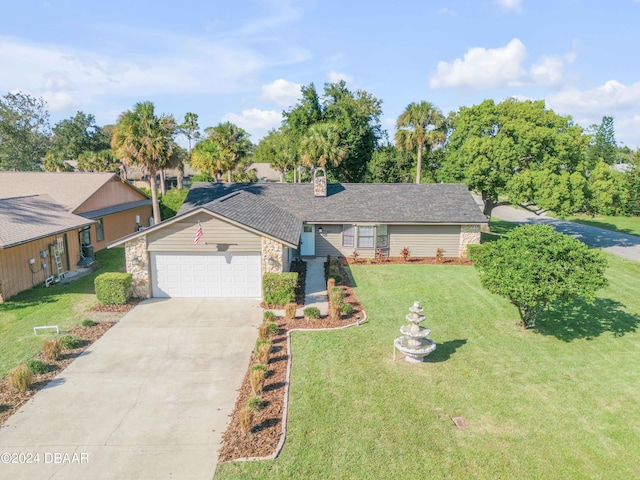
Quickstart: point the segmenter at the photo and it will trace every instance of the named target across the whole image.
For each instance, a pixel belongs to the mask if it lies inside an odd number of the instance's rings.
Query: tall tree
[[[66,161],[77,161],[84,152],[85,158],[92,157],[91,153],[96,153],[110,148],[111,136],[103,129],[96,125],[94,115],[78,111],[75,116],[68,119],[63,119],[54,126],[51,147],[45,161],[45,170],[57,170],[66,169]],[[107,153],[101,155],[104,161],[107,157]]]
[[[272,130],[264,137],[260,141],[254,150],[254,160],[261,163],[269,163],[273,169],[277,170],[280,174],[280,183],[284,181],[285,172],[296,168],[295,157],[291,150],[289,142],[283,127],[277,130]]]
[[[415,178],[414,167],[414,160],[410,152],[398,150],[394,145],[385,145],[375,150],[370,161],[367,166],[367,173],[365,179],[367,183],[409,183]]]
[[[174,135],[176,131],[176,124],[173,116],[169,115],[156,116],[154,104],[149,101],[137,103],[132,110],[127,110],[120,115],[113,132],[112,147],[125,163],[140,167],[149,174],[154,218],[155,223],[159,223],[161,219],[158,200],[157,183],[157,173],[168,164],[175,148]]]
[[[0,99],[0,170],[12,170],[23,171],[40,170],[44,157],[49,146],[50,137],[49,116],[45,101],[41,98],[36,98],[24,93],[9,93]]]
[[[600,159],[604,160],[607,164],[612,165],[616,162],[617,150],[617,144],[615,139],[614,120],[612,116],[603,116],[602,120],[600,125],[593,125],[589,128],[591,135],[591,141],[589,147],[589,158],[593,164],[597,163]]]
[[[417,150],[416,183],[421,183],[422,162],[423,152],[423,148],[431,149],[444,143],[445,139],[445,132],[443,128],[445,120],[440,110],[431,103],[422,100],[420,103],[413,103],[409,104],[401,115],[397,118],[396,146],[402,150]]]
[[[334,125],[340,139],[340,145],[349,154],[338,164],[329,169],[333,177],[339,181],[354,182],[360,182],[364,181],[368,164],[382,135],[382,130],[379,119],[382,112],[381,107],[382,102],[371,94],[362,90],[352,91],[348,89],[344,80],[336,83],[327,83],[324,87],[323,110],[322,121]]]
[[[179,127],[179,132],[187,138],[188,143],[187,159],[190,155],[192,150],[193,142],[199,138],[200,136],[198,121],[198,115],[191,112],[186,112],[183,123]],[[184,160],[178,163],[177,189],[183,188],[184,168]]]
[[[446,145],[446,154],[440,174],[442,180],[466,183],[468,187],[481,193],[484,203],[484,214],[489,215],[498,201],[498,196],[507,194],[522,201],[533,202],[544,208],[543,204],[548,195],[540,195],[544,186],[519,181],[518,176],[529,170],[546,171],[548,175],[559,176],[563,173],[586,172],[585,155],[588,138],[579,126],[573,124],[571,117],[563,117],[546,108],[544,101],[523,101],[509,99],[496,105],[492,99],[471,107],[461,107],[448,121],[450,129]],[[524,184],[532,186],[528,191],[518,190]],[[539,174],[532,179],[544,179]]]
[[[233,182],[232,175],[232,171],[238,166],[242,159],[249,155],[252,151],[253,146],[249,138],[249,134],[243,129],[230,122],[225,122],[219,124],[214,127],[208,127],[205,131],[219,146],[222,153],[221,165],[227,172],[229,182]]]

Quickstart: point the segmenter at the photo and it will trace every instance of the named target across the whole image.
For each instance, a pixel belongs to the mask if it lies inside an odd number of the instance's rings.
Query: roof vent
[[[314,197],[327,197],[327,187],[326,172],[324,168],[319,167],[314,170]]]

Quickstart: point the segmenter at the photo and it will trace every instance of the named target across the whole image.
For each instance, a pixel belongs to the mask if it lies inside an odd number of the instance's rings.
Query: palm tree
[[[398,118],[396,125],[398,129],[395,136],[396,146],[402,150],[412,150],[417,149],[417,160],[416,183],[420,183],[421,179],[422,159],[423,148],[426,144],[430,149],[445,142],[445,135],[443,130],[444,118],[441,111],[430,102],[423,101],[419,103],[414,102],[408,105],[404,111]]]
[[[225,170],[230,161],[227,158],[227,153],[223,151],[218,142],[212,137],[207,137],[196,144],[191,153],[191,166],[202,172],[207,172],[219,182],[221,173]]]
[[[153,213],[155,224],[161,221],[156,180],[157,172],[167,165],[175,147],[173,136],[176,130],[176,125],[173,116],[169,115],[156,116],[153,102],[147,101],[137,103],[132,110],[127,110],[120,115],[113,131],[112,148],[124,163],[142,168],[149,174],[152,199]]]
[[[228,181],[232,183],[232,171],[240,162],[242,158],[250,154],[252,147],[248,133],[231,122],[223,122],[214,127],[205,128],[205,132],[218,143],[223,153],[224,168],[228,174]]]
[[[198,121],[198,115],[188,111],[185,115],[183,123],[178,128],[180,133],[187,137],[188,143],[188,154],[187,159],[190,155],[192,150],[192,142],[200,137]],[[178,166],[177,185],[178,189],[183,189],[184,167],[184,159],[179,162]]]
[[[303,164],[312,167],[326,167],[327,163],[333,166],[338,166],[341,162],[348,154],[348,150],[341,142],[338,131],[334,124],[329,122],[325,123],[317,123],[313,125],[308,129],[307,133],[300,143]]]

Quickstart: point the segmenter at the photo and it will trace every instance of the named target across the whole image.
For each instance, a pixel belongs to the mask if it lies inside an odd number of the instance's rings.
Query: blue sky
[[[271,128],[279,126],[282,111],[295,104],[301,86],[314,82],[320,92],[324,83],[344,79],[351,90],[364,89],[383,101],[383,126],[392,133],[395,120],[409,102],[428,100],[445,113],[492,98],[544,99],[555,112],[571,116],[583,127],[600,122],[603,115],[614,116],[617,141],[632,148],[640,147],[640,32],[640,0],[527,0],[423,1],[248,0],[232,2],[199,1],[165,2],[154,1],[0,0],[0,95],[18,90],[46,98],[53,123],[81,111],[94,114],[99,124],[114,123],[120,113],[140,101],[153,100],[159,113],[172,113],[179,121],[189,111],[199,114],[201,128],[229,120],[245,128],[256,142]]]

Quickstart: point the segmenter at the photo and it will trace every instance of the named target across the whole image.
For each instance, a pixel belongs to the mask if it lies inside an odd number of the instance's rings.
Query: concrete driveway
[[[0,428],[0,477],[15,479],[154,479],[165,478],[212,479],[215,471],[219,446],[248,364],[262,314],[258,300],[232,299],[154,299],[142,303],[129,313]]]

